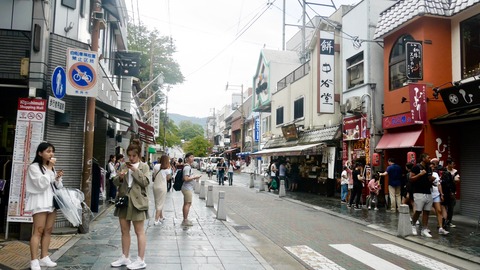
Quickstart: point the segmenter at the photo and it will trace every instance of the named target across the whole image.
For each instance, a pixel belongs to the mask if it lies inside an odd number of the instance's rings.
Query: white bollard
[[[199,194],[200,192],[200,187],[199,180],[197,179],[193,181],[195,181],[194,189],[194,193],[196,194]]]
[[[254,184],[255,174],[253,173],[251,173],[250,176],[249,188],[254,188]]]
[[[213,197],[213,187],[214,186],[210,185],[209,184],[208,189],[206,203],[206,207],[212,207],[214,206]]]
[[[199,199],[205,199],[205,182],[204,180],[200,180],[200,186]]]
[[[225,201],[225,191],[219,191],[218,199],[217,212],[216,219],[221,220],[226,220],[226,216]]]
[[[265,182],[264,177],[259,177],[259,191],[265,191]]]
[[[399,207],[399,216],[398,221],[397,236],[404,237],[405,237],[412,234],[412,225],[410,219],[410,215],[409,206],[405,204],[401,204]]]
[[[280,180],[279,196],[279,197],[283,197],[286,196],[285,184],[285,180]]]

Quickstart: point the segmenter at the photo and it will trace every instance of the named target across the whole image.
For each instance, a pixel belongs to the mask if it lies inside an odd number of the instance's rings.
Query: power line
[[[254,18],[248,26],[240,33],[235,37],[233,41],[229,43],[226,47],[221,50],[214,56],[213,57],[198,68],[186,76],[187,77],[188,77],[194,74],[202,69],[209,64],[218,57],[232,45],[252,26],[269,8],[271,4],[272,4],[277,0],[275,0],[271,3],[267,3],[267,5],[257,18]]]

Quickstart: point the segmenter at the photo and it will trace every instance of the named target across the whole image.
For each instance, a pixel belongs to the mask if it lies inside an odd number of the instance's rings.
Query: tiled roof
[[[456,14],[476,4],[480,3],[480,0],[399,0],[389,8],[381,13],[379,19],[376,30],[374,35],[374,39],[380,38],[409,21],[418,16],[428,15],[448,17]]]

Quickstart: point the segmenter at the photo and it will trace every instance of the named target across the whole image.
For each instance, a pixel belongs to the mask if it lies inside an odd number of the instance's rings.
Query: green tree
[[[164,137],[165,138],[165,142],[167,147],[171,147],[175,145],[179,145],[181,144],[181,140],[179,136],[178,137],[179,129],[176,125],[173,120],[167,118],[167,122],[165,126],[164,124],[165,124],[164,118],[165,114],[164,111],[161,111],[160,116],[159,132],[159,136],[156,140],[157,144],[162,145],[163,145],[164,141]]]
[[[186,141],[189,141],[194,138],[198,136],[204,137],[204,129],[201,125],[192,123],[191,121],[181,121],[179,124],[179,131],[178,136],[182,139]]]
[[[213,146],[212,145],[207,139],[205,139],[202,134],[201,136],[197,136],[190,140],[184,143],[183,148],[183,149],[187,154],[187,152],[191,152],[195,155],[193,156],[202,157],[207,156],[207,149]]]
[[[142,22],[139,25],[129,22],[127,40],[129,50],[141,52],[139,80],[144,83],[155,77],[161,73],[164,75],[164,83],[173,85],[181,83],[184,81],[184,77],[180,70],[180,66],[173,57],[176,49],[172,38],[167,36],[161,36],[157,29],[149,30]]]

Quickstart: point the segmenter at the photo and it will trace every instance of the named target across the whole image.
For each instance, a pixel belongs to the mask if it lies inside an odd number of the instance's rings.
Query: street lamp
[[[241,127],[240,129],[241,135],[240,152],[243,152],[244,138],[244,112],[243,105],[244,101],[243,96],[243,84],[239,85],[229,85],[228,81],[226,85],[225,91],[229,90],[229,87],[240,87],[241,91],[241,102],[240,106],[241,120]]]

